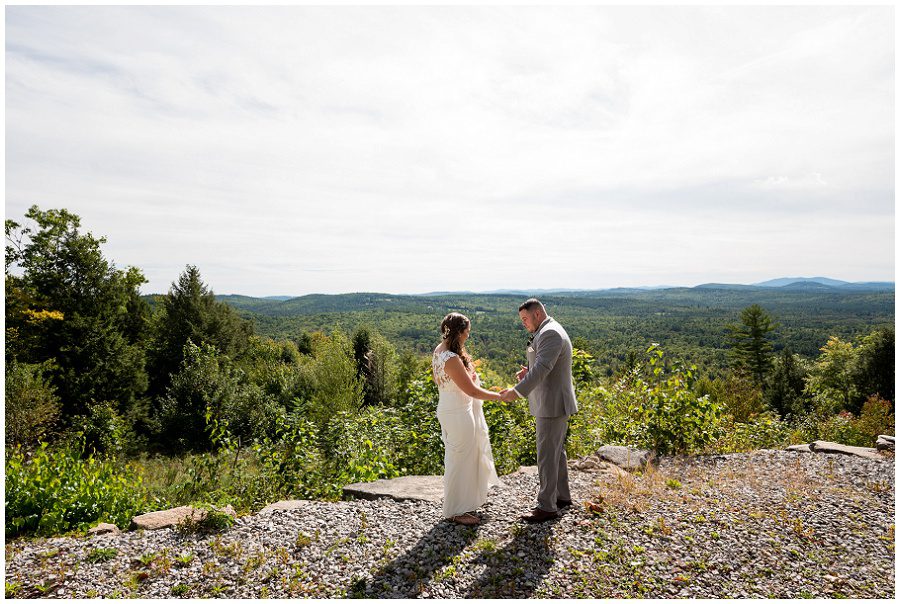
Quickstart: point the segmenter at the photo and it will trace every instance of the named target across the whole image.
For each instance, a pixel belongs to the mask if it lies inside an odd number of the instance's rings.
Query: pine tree
[[[759,387],[764,387],[766,378],[772,367],[773,346],[766,336],[778,326],[760,305],[755,304],[748,307],[741,312],[741,323],[728,325],[729,339],[731,346],[729,353],[733,367],[739,371],[748,372]]]

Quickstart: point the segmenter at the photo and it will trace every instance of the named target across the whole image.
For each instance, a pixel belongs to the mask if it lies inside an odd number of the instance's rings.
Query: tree
[[[783,417],[790,416],[796,417],[805,414],[809,406],[809,398],[805,393],[805,382],[808,371],[799,357],[793,353],[790,348],[785,348],[775,361],[773,371],[768,380],[764,396],[764,400],[769,407]]]
[[[151,394],[161,395],[170,383],[172,374],[180,370],[184,359],[185,344],[191,340],[196,346],[211,345],[226,356],[235,357],[248,348],[248,341],[253,332],[251,324],[238,316],[236,312],[226,304],[216,301],[213,293],[202,281],[198,267],[189,265],[172,285],[168,294],[162,297],[159,310],[154,316],[153,327],[153,338],[148,355],[152,378]]]
[[[382,336],[377,332],[371,331],[366,327],[359,327],[353,335],[353,343],[354,359],[357,370],[357,377],[363,385],[363,406],[369,406],[381,403],[386,404],[392,403],[396,396],[398,372],[397,353],[393,346]]]
[[[894,402],[895,362],[895,330],[891,327],[886,327],[874,331],[863,339],[857,350],[857,361],[853,377],[857,391],[860,395],[854,403],[852,411],[858,412],[865,400],[872,395],[877,395],[889,401]]]
[[[342,411],[357,411],[363,403],[363,383],[357,376],[357,370],[353,355],[352,344],[342,331],[335,329],[330,337],[323,336],[316,341],[314,370],[315,380],[315,393],[308,409],[309,416],[320,428],[334,415]]]
[[[852,343],[844,341],[833,335],[825,345],[820,348],[821,354],[810,372],[806,389],[817,400],[820,412],[826,416],[842,410],[850,410],[854,401],[858,395],[854,378],[857,353]]]
[[[35,226],[26,226],[6,219],[6,328],[14,346],[12,357],[27,363],[37,364],[53,360],[53,370],[48,373],[61,403],[63,417],[85,412],[94,400],[116,401],[119,411],[130,411],[147,389],[143,343],[148,307],[140,298],[139,287],[146,280],[137,268],[118,269],[102,255],[101,245],[107,240],[80,231],[80,218],[64,209],[43,211],[33,205],[25,215]]]
[[[755,304],[744,309],[741,313],[741,324],[732,324],[727,326],[731,348],[729,352],[734,367],[739,371],[746,371],[751,375],[755,383],[760,387],[765,386],[765,379],[771,369],[773,346],[766,336],[778,326],[767,313],[759,305]]]

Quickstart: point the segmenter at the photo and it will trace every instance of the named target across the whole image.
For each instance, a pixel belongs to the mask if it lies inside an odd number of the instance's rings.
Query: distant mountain
[[[805,278],[803,277],[791,277],[787,278],[780,278],[754,284],[761,287],[781,287],[801,283],[816,283],[824,285],[838,287],[851,284],[849,282],[822,277]]]
[[[707,284],[702,284],[695,287],[692,289],[714,289],[737,290],[750,290],[755,289],[756,286],[751,285],[735,284],[713,283],[705,283]]]
[[[789,291],[827,292],[844,291],[892,291],[896,288],[894,282],[849,282],[822,277],[806,278],[800,277],[774,279],[754,284],[706,283],[692,287],[666,285],[621,287],[598,289],[502,289],[480,292],[468,290],[454,291],[438,291],[414,294],[361,293],[335,294],[309,294],[301,296],[276,295],[256,298],[238,295],[217,295],[216,298],[237,307],[252,310],[273,305],[283,305],[282,312],[320,305],[327,300],[329,309],[338,310],[360,303],[364,306],[404,303],[419,298],[435,298],[481,296],[509,296],[574,297],[578,298],[608,295],[617,295],[647,292],[686,291],[693,289],[704,290],[724,290],[747,291],[778,289]]]

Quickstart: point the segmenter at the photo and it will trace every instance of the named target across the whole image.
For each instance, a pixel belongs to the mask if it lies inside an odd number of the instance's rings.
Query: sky
[[[894,7],[425,7],[7,6],[5,10],[6,217],[20,221],[29,207],[66,208],[81,217],[83,229],[107,238],[103,253],[119,266],[138,266],[147,278],[143,293],[164,293],[190,263],[217,294],[290,295],[368,291],[402,293],[467,290],[580,288],[758,282],[778,277],[823,276],[851,281],[894,280]]]

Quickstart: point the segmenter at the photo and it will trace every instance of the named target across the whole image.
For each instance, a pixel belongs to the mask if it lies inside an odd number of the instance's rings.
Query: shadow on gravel
[[[548,573],[554,561],[550,540],[553,534],[553,527],[561,520],[558,518],[544,523],[531,525],[520,523],[513,525],[514,538],[501,550],[492,550],[484,547],[472,564],[484,564],[487,568],[466,594],[465,598],[530,598]]]
[[[363,579],[357,580],[348,588],[347,598],[391,597],[415,598],[425,590],[437,571],[452,564],[452,559],[459,554],[474,541],[478,533],[477,528],[458,525],[447,521],[442,521],[436,525],[409,550],[375,572],[371,581],[367,582]]]

